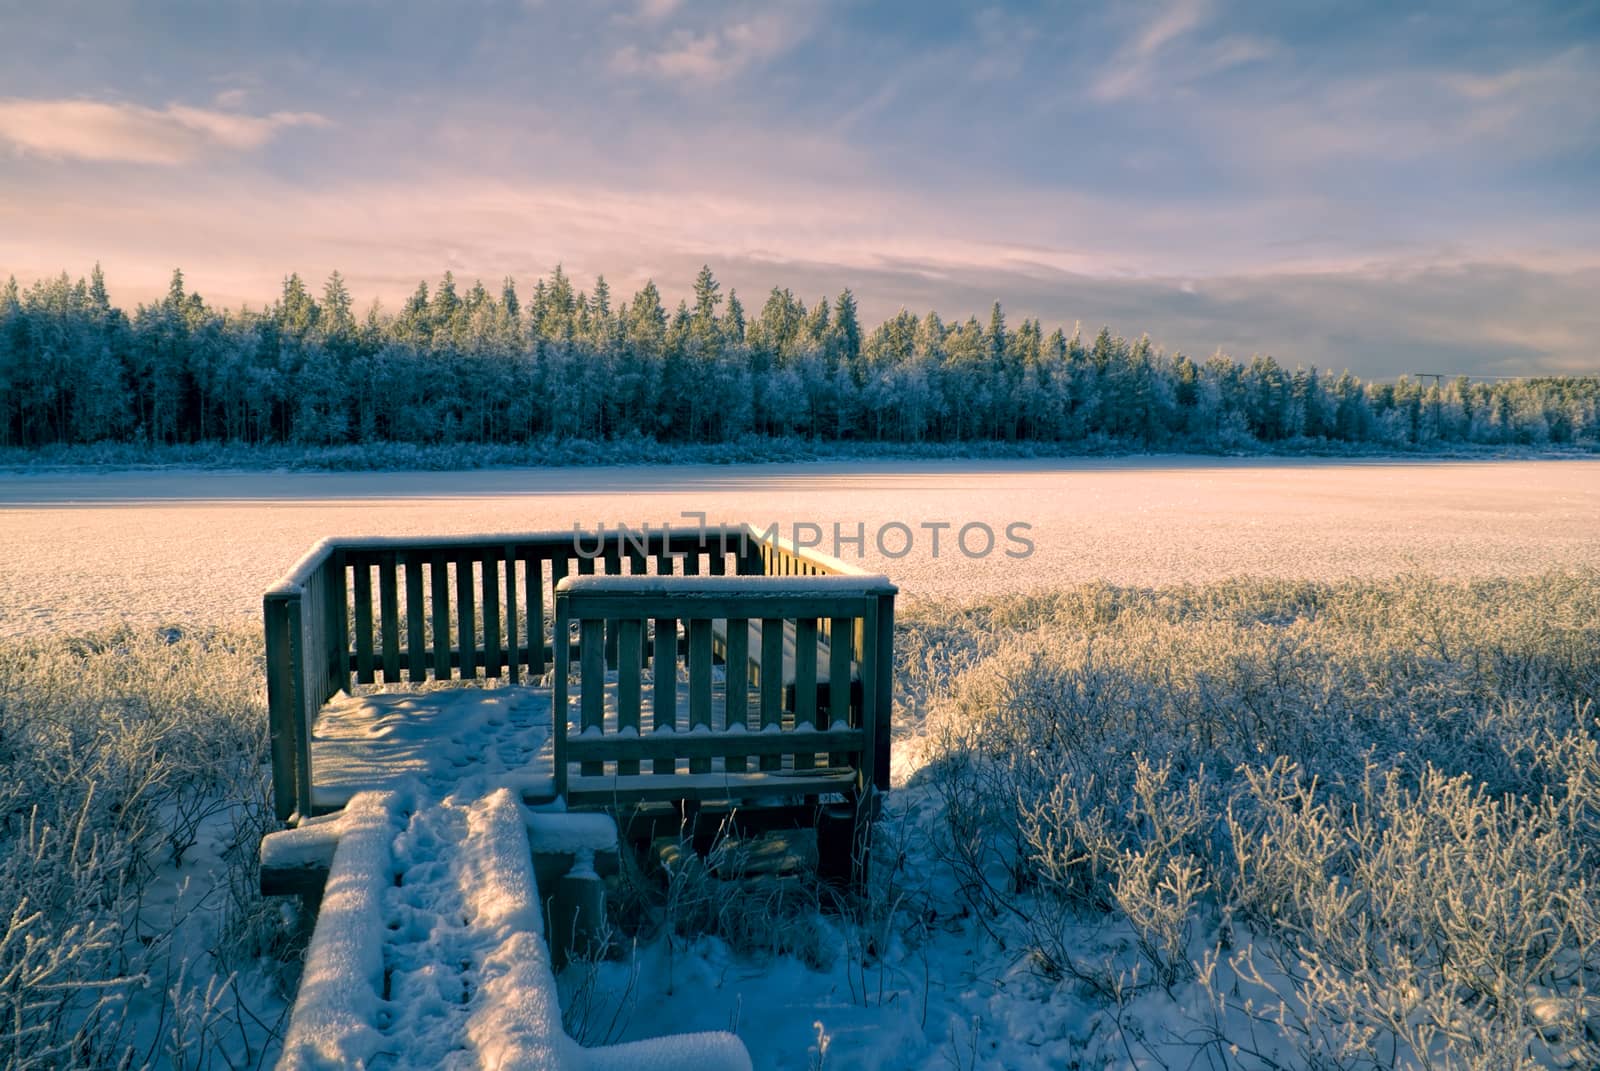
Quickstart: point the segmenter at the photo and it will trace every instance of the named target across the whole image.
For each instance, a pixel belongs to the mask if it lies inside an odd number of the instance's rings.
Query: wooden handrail
[[[569,530],[428,537],[340,537],[319,541],[263,595],[276,810],[281,820],[311,813],[310,731],[324,702],[354,684],[506,676],[513,682],[567,665],[569,621],[586,621],[588,671],[632,663],[617,683],[629,706],[627,727],[643,733],[636,719],[645,693],[637,668],[678,658],[680,624],[690,657],[689,718],[708,717],[713,619],[785,622],[819,636],[793,701],[822,729],[815,682],[851,665],[874,667],[869,697],[857,700],[873,716],[861,725],[862,786],[887,787],[894,585],[879,576],[747,524],[684,528],[669,525],[575,535]],[[742,630],[719,655],[737,655],[741,667],[729,679],[745,682],[744,659],[754,665],[749,682],[759,681],[760,702],[747,713],[767,724],[785,696],[783,674],[760,672],[774,640],[750,628],[760,651],[750,651]],[[653,745],[620,758],[622,776],[637,774],[642,759],[654,774],[670,773],[673,762]],[[658,720],[677,717],[677,682],[660,673],[650,693]],[[777,757],[765,744],[745,754],[763,770],[773,770]],[[842,737],[825,742],[836,767],[848,751]],[[744,754],[727,753],[728,771],[744,771]],[[729,708],[736,719],[747,707],[743,690]],[[704,772],[706,755],[696,754],[691,766]],[[846,644],[834,642],[842,628],[851,633]],[[556,673],[556,688],[564,691],[566,673]]]

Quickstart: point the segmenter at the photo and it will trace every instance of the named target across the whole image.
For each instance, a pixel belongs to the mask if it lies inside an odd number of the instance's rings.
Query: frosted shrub
[[[1236,862],[1229,904],[1270,940],[1241,950],[1229,963],[1239,980],[1304,1053],[1352,1066],[1387,1065],[1399,1057],[1421,1065],[1511,1068],[1575,1058],[1600,1059],[1590,994],[1600,982],[1600,919],[1592,889],[1595,843],[1574,826],[1575,793],[1546,791],[1533,798],[1495,797],[1466,777],[1428,768],[1414,788],[1397,772],[1369,774],[1361,800],[1337,814],[1299,770],[1283,762],[1250,773],[1240,803],[1252,816],[1229,821]],[[1593,737],[1585,748],[1568,737],[1546,744],[1546,753],[1593,757]]]
[[[1588,572],[1453,584],[1417,577],[1328,585],[1248,580],[1151,592],[1096,585],[966,607],[909,604],[903,615],[915,640],[924,620],[945,622],[938,645],[971,651],[972,665],[935,696],[927,722],[936,753],[925,774],[943,809],[934,842],[978,918],[1002,944],[1017,941],[1047,976],[1079,979],[1120,1009],[1152,983],[1173,996],[1166,1045],[1241,1066],[1412,1067],[1600,1066],[1600,921],[1593,875],[1600,872],[1600,738],[1592,702],[1600,686],[1600,573]]]
[[[188,930],[208,909],[156,884],[178,881],[170,868],[183,860],[207,824],[233,830],[237,870],[253,866],[256,835],[270,817],[264,786],[265,717],[258,635],[121,630],[77,638],[51,637],[0,641],[0,921],[0,1067],[140,1066],[158,1059],[172,1067],[200,1067],[225,1059],[221,1034],[228,1033],[235,1058],[260,1059],[263,1028],[249,1027],[228,979],[226,941],[209,951],[191,946],[198,935],[211,945],[220,937],[203,926]],[[251,878],[227,881],[240,918],[251,916],[259,927],[256,948],[274,943],[266,934],[285,921],[264,910]]]

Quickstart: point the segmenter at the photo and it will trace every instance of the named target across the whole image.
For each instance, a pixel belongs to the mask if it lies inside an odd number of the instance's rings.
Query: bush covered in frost
[[[234,973],[255,970],[266,945],[287,931],[256,891],[253,864],[259,835],[271,817],[263,774],[265,709],[259,634],[125,629],[76,638],[49,636],[0,640],[0,1068],[254,1066],[272,1026],[251,1021]],[[219,836],[232,863],[224,876],[199,873],[197,843]]]
[[[910,680],[929,662],[967,667],[936,681],[927,725],[936,750],[923,777],[940,799],[938,853],[956,872],[964,899],[997,932],[1019,933],[1039,971],[1121,1003],[1150,992],[1171,995],[1160,1044],[1204,1050],[1228,1065],[1346,1067],[1600,1066],[1600,813],[1600,574],[1589,572],[1455,584],[1421,578],[1325,584],[1261,581],[1147,591],[1097,585],[973,606],[907,606],[899,662]],[[1128,939],[1085,941],[1096,919]]]

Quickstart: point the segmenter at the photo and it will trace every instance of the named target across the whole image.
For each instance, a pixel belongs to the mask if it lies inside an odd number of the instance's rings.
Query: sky
[[[466,0],[429,4],[0,0],[0,274],[23,282],[103,264],[113,300],[127,308],[163,293],[174,267],[211,303],[267,305],[292,270],[315,284],[339,269],[360,301],[395,307],[423,279],[533,280],[559,264],[584,288],[600,274],[624,297],[652,277],[670,302],[686,295],[703,263],[754,312],[775,284],[811,301],[851,287],[869,323],[905,308],[961,319],[1001,300],[1009,318],[1148,336],[1168,351],[1254,355],[1380,378],[1413,371],[1501,375],[1600,369],[1600,3],[1170,1],[1098,5],[649,0]]]

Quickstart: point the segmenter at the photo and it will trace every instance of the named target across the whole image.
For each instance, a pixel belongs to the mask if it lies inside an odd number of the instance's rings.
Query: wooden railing
[[[665,579],[610,577],[568,578],[557,590],[557,663],[567,662],[569,626],[577,627],[580,669],[575,708],[565,674],[555,678],[556,790],[574,804],[771,794],[810,795],[887,788],[888,716],[881,708],[890,667],[880,660],[880,620],[896,591],[883,577],[820,575],[814,577]],[[682,661],[688,685],[686,703],[680,704],[678,629],[686,636]],[[714,639],[724,637],[723,681],[714,683]],[[621,637],[613,660],[603,641],[608,627]],[[647,697],[642,681],[648,665],[652,686]],[[615,666],[615,687],[608,687],[608,666]]]
[[[578,624],[577,653],[585,682],[597,667],[617,669],[618,716],[637,726],[637,672],[650,666],[659,693],[677,672],[654,674],[653,665],[669,656],[675,668],[681,642],[689,671],[691,723],[703,704],[713,651],[726,659],[730,682],[743,672],[759,690],[751,718],[767,719],[770,694],[782,686],[792,708],[785,734],[805,731],[859,734],[812,740],[797,736],[781,745],[759,742],[742,753],[722,746],[678,756],[675,743],[613,740],[604,754],[583,743],[572,759],[616,773],[627,777],[641,759],[663,773],[666,759],[687,758],[694,773],[708,773],[710,759],[737,774],[741,758],[772,774],[774,756],[793,754],[792,769],[814,742],[816,753],[852,758],[861,783],[886,788],[894,589],[884,579],[748,527],[622,530],[575,537],[572,531],[428,539],[338,539],[321,542],[263,597],[276,809],[281,820],[312,814],[310,730],[323,703],[358,684],[499,677],[514,683],[569,664],[574,645],[557,605],[565,590],[567,620]],[[780,671],[766,672],[766,651],[750,660],[742,629],[719,633],[703,608],[711,596],[729,599],[721,619],[786,621],[797,657],[787,682]],[[857,694],[847,722],[824,703],[818,715],[817,650],[843,668],[846,651]],[[849,577],[819,601],[792,604],[775,584],[792,585],[795,578]],[[736,686],[726,693],[736,724],[741,698]],[[593,575],[619,578],[596,586],[571,579]],[[557,747],[568,747],[567,726],[557,717]],[[777,627],[759,638],[761,646],[778,643]],[[566,779],[565,755],[560,755],[555,776]],[[628,577],[663,586],[629,587]],[[553,684],[565,690],[566,674],[557,672]],[[665,712],[668,701],[657,698],[652,710]],[[598,691],[579,689],[591,705]],[[843,627],[850,642],[833,643]]]

